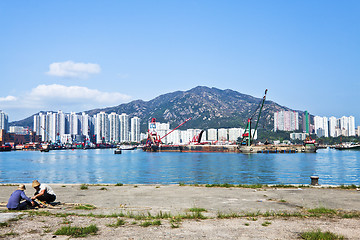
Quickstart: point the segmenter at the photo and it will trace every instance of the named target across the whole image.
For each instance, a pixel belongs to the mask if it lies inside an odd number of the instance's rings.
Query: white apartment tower
[[[72,135],[78,135],[79,133],[79,123],[78,116],[75,112],[71,112],[69,119],[70,131],[69,133]]]
[[[126,142],[130,140],[129,137],[129,116],[127,114],[123,113],[120,116],[120,142]]]
[[[120,122],[119,115],[114,112],[112,112],[109,116],[109,141],[114,143],[118,143],[120,139]]]
[[[99,143],[108,142],[109,138],[109,131],[108,133],[109,125],[108,114],[104,113],[106,112],[101,112],[96,115],[96,142]]]
[[[1,110],[0,111],[0,130],[3,129],[5,130],[6,133],[8,129],[8,115],[4,112]]]
[[[132,117],[134,118],[131,118],[131,142],[140,142],[140,118],[136,117]]]
[[[223,128],[219,128],[221,129],[218,129],[218,140],[221,141],[228,141],[228,129]]]
[[[212,141],[217,141],[217,129],[208,129],[207,140]]]
[[[314,116],[315,133],[316,133],[318,137],[327,137],[329,136],[328,125],[328,118],[326,117]]]
[[[330,117],[328,122],[329,130],[329,136],[332,137],[337,137],[336,130],[338,128],[337,123],[337,119],[333,116],[331,117]]]

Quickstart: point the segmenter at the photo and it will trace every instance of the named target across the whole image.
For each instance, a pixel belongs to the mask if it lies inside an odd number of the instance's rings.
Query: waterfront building
[[[8,115],[4,112],[1,110],[0,111],[0,131],[2,128],[5,132],[5,134],[8,130]]]
[[[356,132],[356,136],[358,136],[359,138],[360,134],[360,126],[358,126]]]
[[[57,114],[58,114],[58,135],[59,133],[60,142],[62,142],[61,140],[61,136],[66,134],[68,133],[69,125],[69,117],[60,110],[59,110]]]
[[[222,141],[223,142],[228,141],[228,129],[223,128],[219,128],[221,129],[218,129],[218,141]]]
[[[28,129],[21,126],[9,126],[9,133],[12,133],[20,135],[24,135],[29,134],[29,133]]]
[[[84,137],[88,139],[90,134],[90,116],[84,112],[81,113],[83,114],[79,116],[80,132],[80,134],[84,136]]]
[[[355,126],[355,117],[351,116],[349,116],[349,136],[354,136],[356,135]]]
[[[207,140],[210,141],[217,141],[218,137],[217,139],[217,129],[208,129],[207,132]]]
[[[123,113],[120,116],[120,142],[128,142],[130,140],[129,137],[129,116],[127,114]]]
[[[33,120],[33,131],[37,133],[36,134],[40,135],[40,115],[34,115]]]
[[[75,112],[71,112],[69,120],[70,130],[70,132],[69,133],[74,137],[79,134],[79,121],[78,116]]]
[[[326,117],[314,116],[314,120],[315,132],[318,137],[327,137],[329,136],[328,131],[328,118]]]
[[[306,139],[307,133],[290,133],[290,139],[293,140],[300,140],[304,141]]]
[[[309,113],[306,111],[305,111],[302,116],[303,125],[302,126],[303,128],[303,132],[309,134],[310,132],[310,128]]]
[[[108,114],[104,112],[101,112],[96,115],[96,125],[95,129],[96,137],[96,143],[103,143],[108,142],[109,138],[109,123]]]
[[[241,139],[242,138],[242,134],[243,134],[245,130],[242,128],[231,128],[228,130],[229,136],[229,141],[232,142],[236,142],[240,136]]]
[[[118,143],[120,140],[120,120],[119,115],[114,112],[113,112],[108,116],[109,118],[109,141],[113,143]]]
[[[280,130],[283,131],[291,131],[298,130],[299,128],[298,113],[294,111],[281,111],[279,112],[275,112],[274,115],[274,131]]]
[[[329,136],[332,137],[337,137],[336,132],[336,128],[338,128],[337,121],[335,117],[333,116],[331,117],[330,117],[328,122],[329,130]]]
[[[131,118],[130,123],[131,121],[131,141],[134,142],[140,142],[141,138],[140,140],[140,118],[136,117],[132,117],[134,118]]]

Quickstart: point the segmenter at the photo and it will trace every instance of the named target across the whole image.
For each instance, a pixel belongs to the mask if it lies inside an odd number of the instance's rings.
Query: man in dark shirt
[[[29,198],[25,195],[24,190],[26,190],[25,186],[24,184],[20,184],[18,188],[12,193],[7,204],[7,208],[10,210],[22,210],[26,209],[28,205],[35,206],[35,203]],[[21,201],[21,200],[26,200],[22,202]]]

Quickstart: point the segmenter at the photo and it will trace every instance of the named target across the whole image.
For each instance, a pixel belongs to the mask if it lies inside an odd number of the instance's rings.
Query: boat
[[[338,145],[337,146],[336,144],[334,148],[338,150],[360,150],[360,144],[358,143],[343,143]]]
[[[122,150],[135,150],[137,147],[138,146],[128,145],[121,145],[119,148]]]
[[[11,145],[10,145],[4,144],[6,145],[1,145],[0,148],[0,152],[11,151],[12,149]]]
[[[256,145],[254,142],[254,135],[256,134],[259,121],[265,100],[266,98],[267,90],[266,88],[264,96],[262,100],[250,118],[248,118],[247,126],[246,126],[241,143],[238,146],[239,152],[247,154],[256,153],[315,153],[317,149],[315,144],[315,140],[312,139],[308,136],[302,144],[292,145],[282,145],[270,144]],[[259,108],[259,112],[257,117],[257,121],[254,130],[251,127],[252,120],[256,113]]]
[[[121,154],[122,152],[123,151],[119,148],[118,148],[114,150],[114,154]]]

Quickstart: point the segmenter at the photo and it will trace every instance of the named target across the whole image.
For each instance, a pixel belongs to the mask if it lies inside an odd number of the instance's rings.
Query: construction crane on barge
[[[161,137],[158,135],[155,129],[156,127],[156,118],[152,118],[151,122],[150,123],[150,127],[148,130],[148,137],[145,145],[143,148],[144,151],[154,151],[152,152],[158,151],[160,143],[161,145],[162,143],[161,139],[162,140],[163,139],[174,131],[181,126],[191,119],[192,118],[189,118],[187,119],[175,128],[163,136]],[[151,128],[152,130],[149,129]]]
[[[262,110],[263,107],[266,99],[266,95],[268,90],[267,88],[265,91],[265,93],[261,101],[250,118],[248,118],[247,125],[245,129],[244,134],[241,136],[243,137],[242,140],[241,145],[251,146],[252,142],[253,144],[254,137],[256,133],[258,125]],[[251,125],[253,117],[254,117],[258,110],[260,110],[259,111],[255,127],[253,133],[252,133],[251,129]]]

